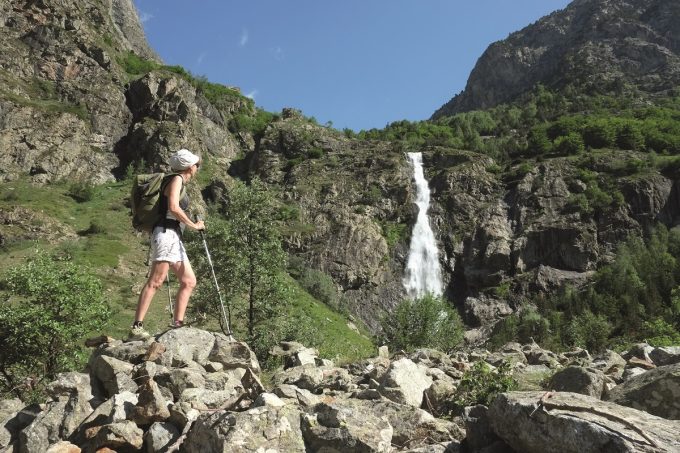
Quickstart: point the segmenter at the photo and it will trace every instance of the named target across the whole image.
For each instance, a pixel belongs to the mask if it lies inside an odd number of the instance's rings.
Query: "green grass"
[[[315,299],[310,295],[290,277],[290,284],[292,288],[294,302],[290,314],[293,319],[306,319],[314,328],[314,335],[306,346],[312,346],[318,349],[321,357],[343,362],[347,362],[376,355],[376,349],[364,326],[357,325],[359,332],[352,330],[348,325],[347,317]]]

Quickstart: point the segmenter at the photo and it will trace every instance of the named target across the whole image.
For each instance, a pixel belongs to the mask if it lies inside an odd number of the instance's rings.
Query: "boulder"
[[[671,347],[658,347],[653,349],[649,354],[649,356],[655,365],[660,366],[670,365],[680,363],[680,346],[675,346]]]
[[[606,375],[610,375],[616,379],[621,379],[626,365],[626,361],[622,356],[615,352],[607,349],[606,351],[596,356],[592,362],[591,367],[600,370]]]
[[[320,385],[324,378],[324,369],[315,365],[305,365],[287,369],[277,373],[272,377],[272,381],[275,386],[286,384],[294,385],[301,388],[313,391]]]
[[[133,411],[132,420],[139,425],[145,425],[166,420],[171,416],[168,407],[168,403],[161,392],[158,386],[153,380],[149,380],[139,388],[138,398],[138,402]]]
[[[208,359],[213,362],[221,363],[225,369],[233,369],[237,368],[250,369],[255,373],[259,373],[261,371],[259,363],[255,354],[246,343],[231,340],[225,336],[220,334],[216,334],[213,348],[209,352]]]
[[[42,453],[46,451],[49,446],[62,440],[60,436],[61,426],[66,408],[67,401],[62,400],[49,403],[43,411],[39,413],[32,423],[20,432],[19,437],[19,450],[23,453]]]
[[[427,375],[426,368],[418,365],[406,358],[402,358],[391,363],[389,368],[383,378],[379,390],[381,394],[391,400],[401,404],[405,404],[416,407],[420,407],[422,403],[424,391],[432,385],[432,378]]]
[[[133,365],[110,356],[100,355],[94,361],[92,365],[92,372],[96,379],[101,383],[109,397],[122,392],[127,391],[135,393],[137,390],[137,385],[132,378]]]
[[[369,452],[390,452],[393,433],[393,428],[385,418],[379,418],[369,412],[359,413],[344,405],[322,403],[314,407],[314,414],[303,414],[301,426],[306,445],[313,451],[335,451],[342,452],[346,451]]]
[[[141,449],[143,445],[143,432],[133,421],[125,420],[116,423],[90,428],[87,434],[88,439],[83,446],[84,451],[98,451],[103,448],[109,448],[115,451],[136,451]]]
[[[607,400],[618,404],[635,408],[663,418],[676,420],[680,419],[680,364],[662,366],[631,378],[611,390],[606,397]]]
[[[143,438],[147,453],[154,453],[163,451],[180,437],[180,433],[178,430],[173,424],[165,422],[154,422],[145,434]]]
[[[16,399],[0,400],[0,449],[8,446],[18,432],[30,423],[30,421],[22,425],[18,423],[18,414],[25,405],[19,398]]]
[[[596,398],[601,398],[604,391],[604,374],[599,370],[591,368],[585,368],[574,366],[569,366],[559,371],[552,376],[549,388],[555,391],[564,392],[572,392],[592,396]]]
[[[115,423],[123,421],[132,417],[135,406],[138,401],[137,395],[127,391],[122,392],[122,393],[115,395],[98,406],[88,417],[83,420],[74,433],[71,440],[80,445],[86,441],[88,430],[96,427]]]
[[[488,407],[480,405],[465,407],[462,418],[465,423],[465,442],[468,448],[472,452],[478,452],[500,440],[500,438],[492,431],[488,417]]]
[[[226,412],[204,413],[198,417],[182,445],[182,451],[186,453],[247,453],[275,451],[290,453],[302,453],[307,452],[301,430],[300,411],[291,404],[280,408],[276,408],[265,406],[253,408],[243,412]]]
[[[498,395],[489,408],[488,417],[493,432],[497,435],[515,451],[525,453],[542,453],[555,450],[558,445],[560,453],[607,452],[672,452],[680,450],[680,430],[677,422],[666,420],[641,411],[598,400],[594,397],[573,393],[555,393],[536,409],[545,392],[511,392]]]
[[[201,364],[207,363],[209,355],[211,351],[211,347],[215,342],[215,337],[212,333],[202,330],[190,327],[178,329],[171,329],[158,337],[157,342],[163,344],[167,349],[163,354],[164,358],[164,365],[169,359],[169,363],[174,366],[195,362]]]

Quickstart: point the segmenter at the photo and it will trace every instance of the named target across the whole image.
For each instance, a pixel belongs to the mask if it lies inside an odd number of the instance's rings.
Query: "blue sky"
[[[341,1],[310,0],[135,0],[150,44],[167,64],[179,64],[197,75],[204,75],[211,81],[239,87],[242,93],[253,98],[258,106],[276,113],[284,107],[297,107],[323,124],[331,120],[335,128],[367,129],[380,128],[395,120],[423,120],[465,87],[468,76],[478,58],[490,43],[502,39],[551,12],[566,7],[568,0],[348,0]]]

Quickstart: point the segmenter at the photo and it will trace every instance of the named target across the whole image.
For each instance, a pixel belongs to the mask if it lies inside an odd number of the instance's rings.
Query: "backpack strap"
[[[165,190],[174,176],[182,176],[178,173],[172,173],[165,176],[161,184],[160,193],[160,199],[159,212],[161,213],[159,222],[154,226],[163,226],[165,233],[168,227],[174,228],[181,235],[181,230],[179,227],[179,221],[172,222],[170,226],[167,218],[168,204],[168,198],[165,194]],[[180,201],[185,196],[186,192],[183,177],[182,180],[182,185],[180,193]]]

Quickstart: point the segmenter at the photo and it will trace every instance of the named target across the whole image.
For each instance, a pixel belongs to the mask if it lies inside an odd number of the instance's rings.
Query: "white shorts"
[[[184,261],[188,261],[186,251],[179,235],[174,229],[166,228],[164,233],[164,227],[160,226],[153,229],[153,233],[151,238],[150,257],[150,262],[163,261],[174,263]]]

